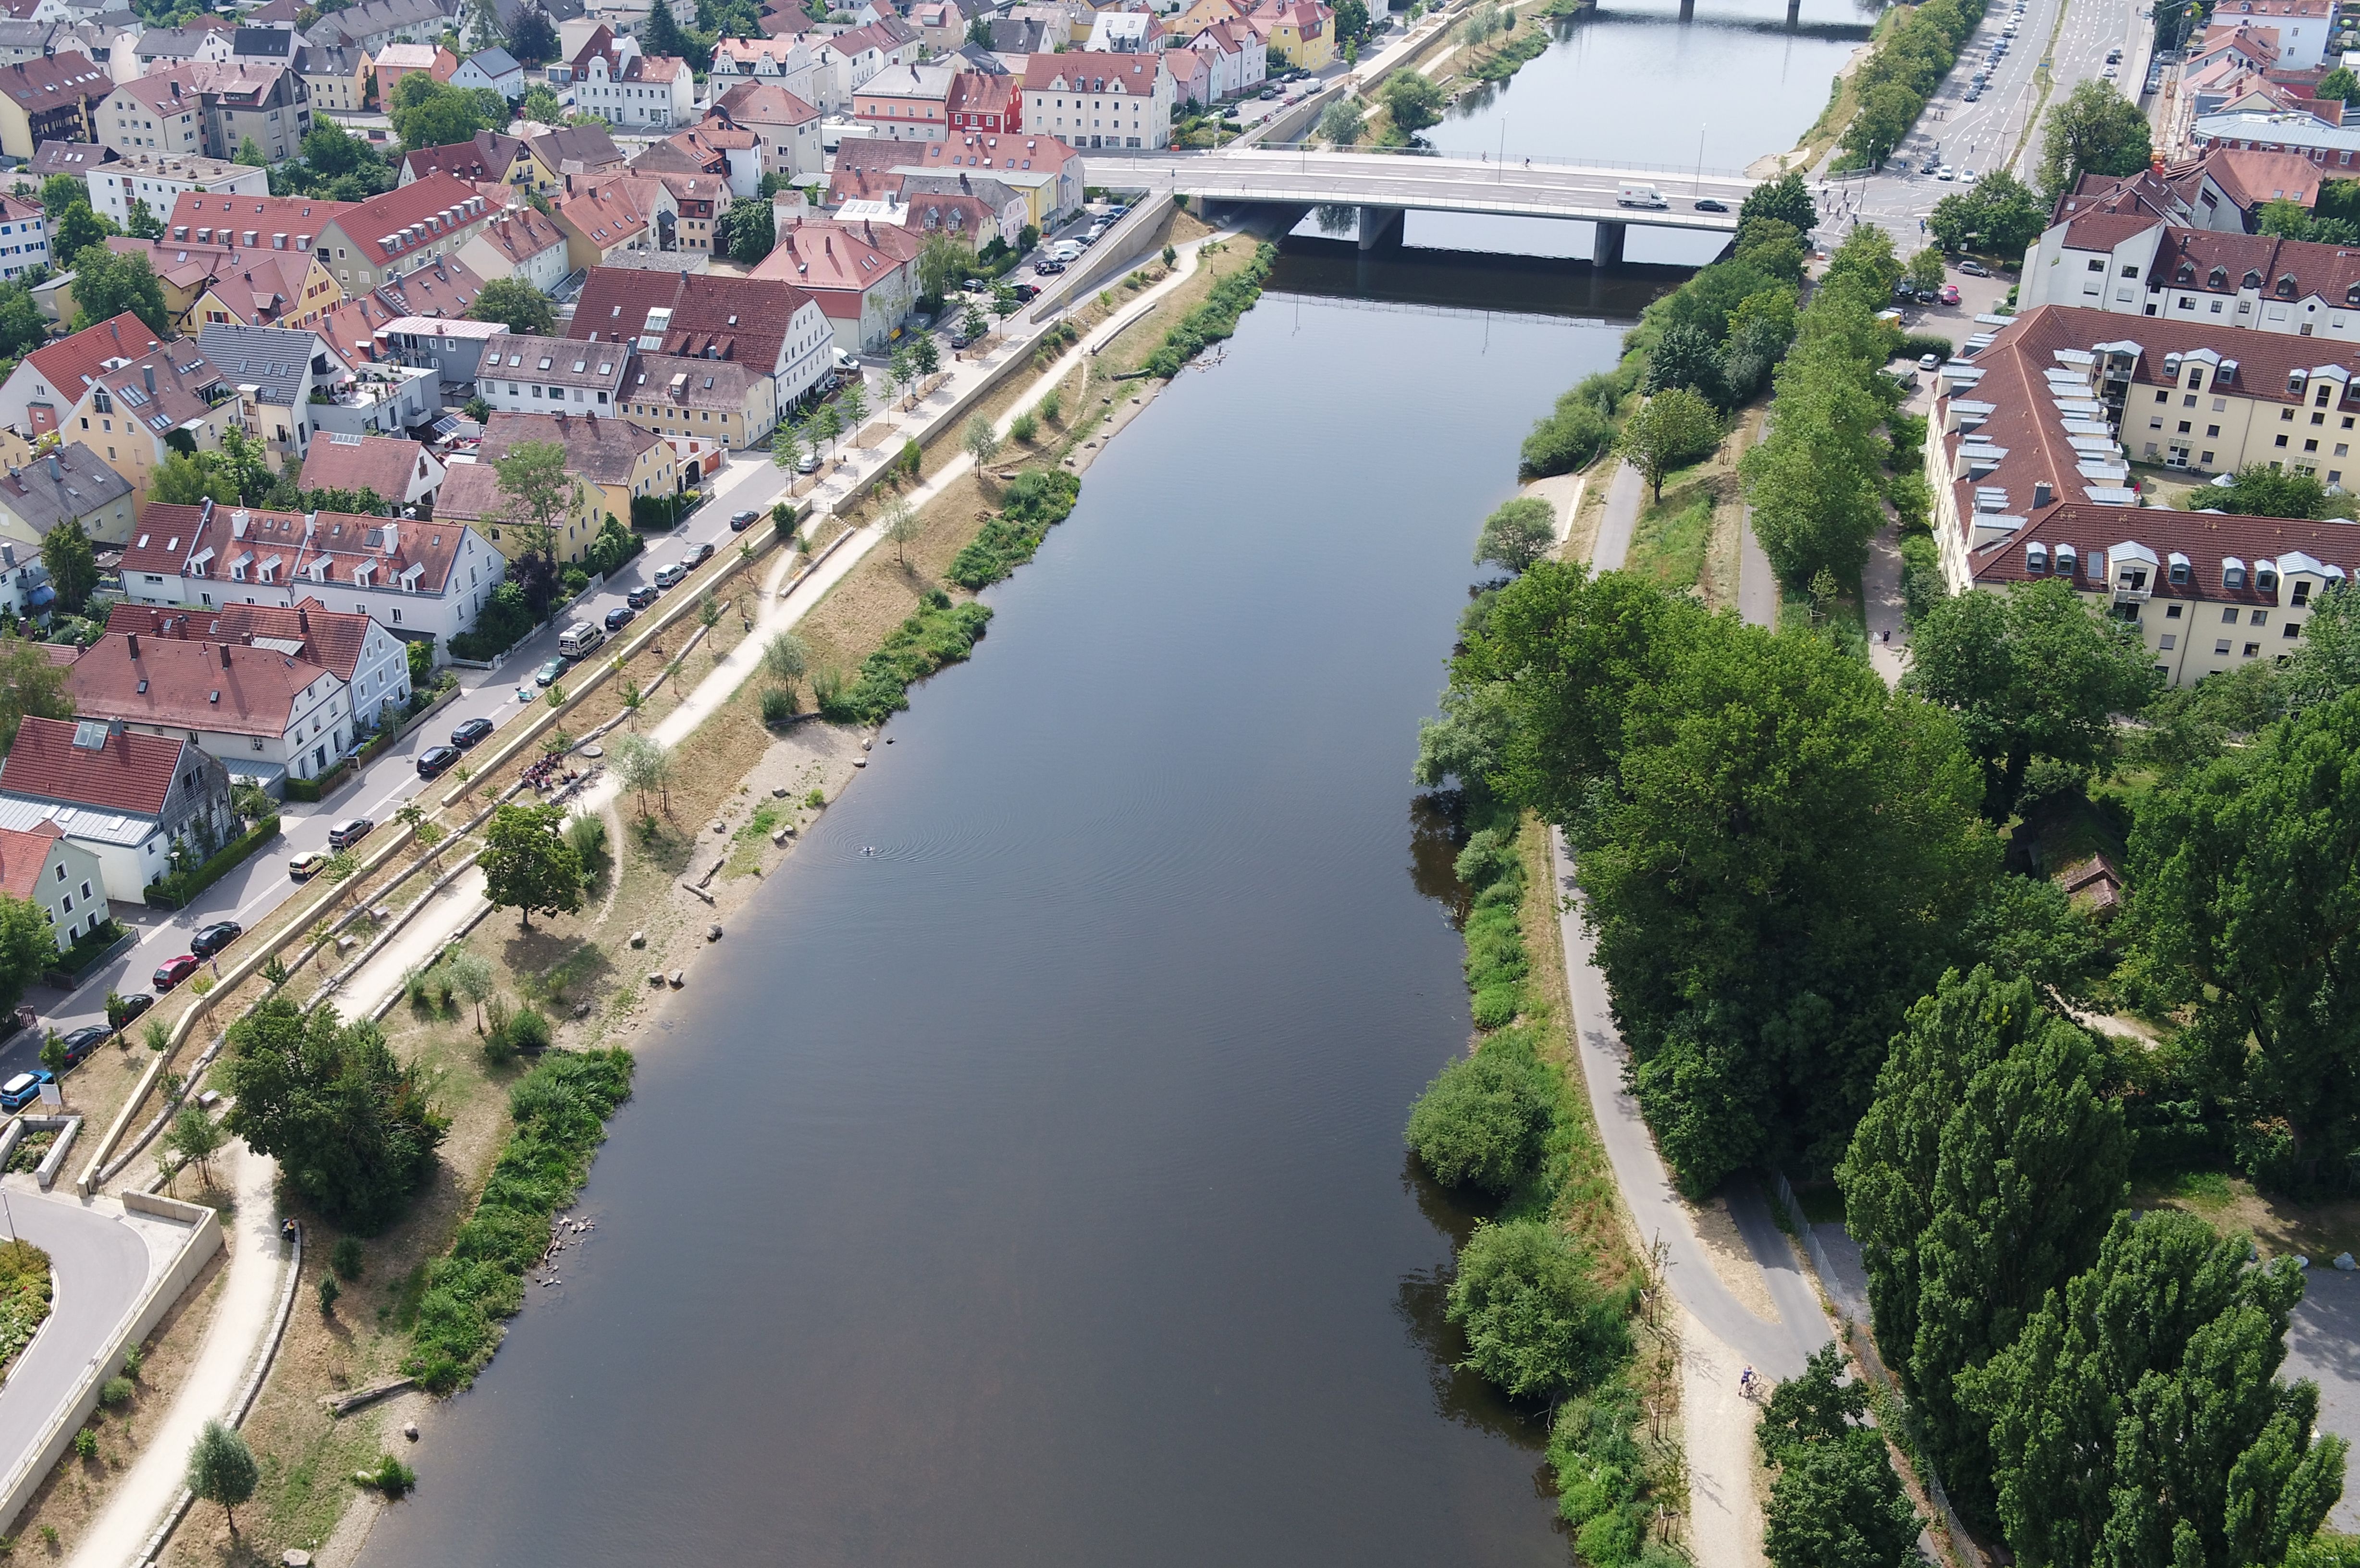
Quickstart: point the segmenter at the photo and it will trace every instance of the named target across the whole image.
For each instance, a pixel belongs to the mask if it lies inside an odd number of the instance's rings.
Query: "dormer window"
[[[2262,286],[2262,276],[2257,269],[2249,269],[2244,276],[2241,286],[2243,289],[2258,290]]]
[[[2047,548],[2042,542],[2035,541],[2027,544],[2026,564],[2027,572],[2034,575],[2046,575],[2049,569],[2049,559]]]
[[[2241,590],[2246,586],[2246,569],[2245,563],[2237,558],[2223,558],[2222,571],[2222,582],[2223,589]]]
[[[2183,260],[2178,268],[2175,277],[2175,281],[2181,284],[2192,283],[2195,274],[2192,263]]]
[[[2299,369],[2289,372],[2287,382],[2287,391],[2289,395],[2300,397],[2304,391],[2307,379],[2307,372]]]
[[[2204,385],[2204,371],[2201,365],[2191,367],[2186,387],[2191,391],[2202,391]]]
[[[2215,266],[2209,272],[2207,280],[2208,288],[2217,290],[2227,288],[2228,276],[2224,267]]]
[[[2168,581],[2174,585],[2187,585],[2191,577],[2191,564],[2190,559],[2182,553],[2174,551],[2168,557]]]
[[[2070,544],[2060,544],[2055,550],[2055,573],[2061,577],[2071,578],[2076,574],[2077,554],[2075,547]]]
[[[2295,299],[2298,289],[2297,281],[2292,274],[2283,274],[2278,279],[2275,288],[2275,292],[2278,298],[2286,299]]]
[[[2312,585],[2311,581],[2306,578],[2293,580],[2290,604],[2295,606],[2302,606],[2309,603]]]
[[[2256,561],[2254,570],[2255,586],[2257,592],[2273,593],[2277,591],[2278,575],[2274,561],[2264,560]]]

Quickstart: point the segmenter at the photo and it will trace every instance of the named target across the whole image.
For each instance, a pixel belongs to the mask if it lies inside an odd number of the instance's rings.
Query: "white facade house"
[[[2054,224],[2027,251],[2018,305],[2021,313],[2047,305],[2070,306],[2214,328],[2234,328],[2349,343],[2360,341],[2360,252],[2334,245],[2177,227],[2136,215],[2097,212]]]
[[[0,196],[0,278],[16,278],[31,267],[50,265],[50,250],[45,214],[40,207],[15,197]]]
[[[8,754],[0,759],[0,826],[24,832],[52,822],[68,841],[87,850],[100,864],[105,898],[144,903],[147,886],[171,871],[176,844],[191,850],[226,842],[235,829],[227,768],[184,736],[139,734],[107,723],[27,717]]]
[[[500,212],[458,252],[458,260],[477,277],[488,281],[511,277],[545,294],[552,293],[570,271],[566,234],[551,219],[527,205]]]
[[[88,846],[68,839],[53,821],[42,820],[27,830],[0,826],[0,893],[36,904],[49,915],[55,948],[62,953],[108,918],[103,866]]]
[[[127,228],[132,201],[140,201],[159,222],[169,218],[180,196],[196,191],[261,197],[269,195],[268,169],[200,156],[162,156],[147,152],[132,152],[90,169],[85,178],[93,211]]]
[[[483,49],[463,60],[453,73],[449,85],[461,90],[482,88],[498,92],[512,102],[522,101],[530,83],[523,67],[503,48],[495,47]]]
[[[186,738],[224,765],[237,781],[283,785],[287,779],[314,779],[339,762],[357,737],[348,687],[336,674],[305,658],[301,644],[271,639],[246,642],[124,634],[109,634],[85,650],[68,672],[76,713],[136,733]]]

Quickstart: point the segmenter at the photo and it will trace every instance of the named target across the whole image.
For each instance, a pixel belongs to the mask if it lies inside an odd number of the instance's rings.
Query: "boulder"
[[[684,987],[685,982],[685,971],[681,969],[677,969],[672,972],[669,982],[672,988],[677,989]]]
[[[651,971],[648,975],[650,985],[660,987],[665,984],[665,975],[660,971]]]
[[[645,931],[634,931],[628,940],[629,946],[633,949],[641,949],[645,947],[647,940]]]
[[[2333,1268],[2340,1271],[2353,1271],[2360,1264],[2356,1264],[2353,1253],[2346,1251],[2338,1254],[2333,1261]]]
[[[402,1433],[406,1440],[414,1443],[420,1440],[420,1430],[415,1422],[405,1423],[402,1429]]]
[[[708,926],[706,940],[710,942],[720,941],[724,933],[722,926],[718,923],[713,923]]]

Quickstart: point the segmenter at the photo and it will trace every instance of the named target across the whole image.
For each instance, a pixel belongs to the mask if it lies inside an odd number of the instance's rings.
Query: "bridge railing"
[[[1250,150],[1256,153],[1295,153],[1321,156],[1340,152],[1352,155],[1480,162],[1508,169],[1531,168],[1601,172],[1658,175],[1672,179],[1710,180],[1729,183],[1758,183],[1744,170],[1691,164],[1675,165],[1621,160],[1604,161],[1559,157],[1530,157],[1512,155],[1503,160],[1482,152],[1446,151],[1435,148],[1364,146],[1338,148],[1323,142],[1306,140],[1259,143]]]

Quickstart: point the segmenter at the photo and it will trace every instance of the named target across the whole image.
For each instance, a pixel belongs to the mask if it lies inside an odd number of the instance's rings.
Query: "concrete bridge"
[[[1620,262],[1628,228],[1633,224],[1735,235],[1737,208],[1756,183],[1740,175],[1584,164],[1507,161],[1415,154],[1251,147],[1205,152],[1094,153],[1085,156],[1085,177],[1088,185],[1185,194],[1203,202],[1294,207],[1348,205],[1360,209],[1360,245],[1364,250],[1399,243],[1404,216],[1412,210],[1573,220],[1597,224],[1596,265]],[[1617,198],[1624,183],[1649,184],[1666,200],[1664,208],[1623,206]],[[1698,210],[1699,200],[1719,201],[1725,212]]]

